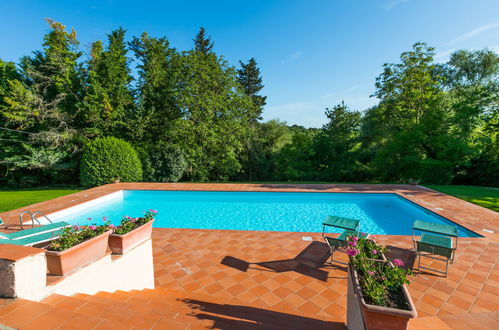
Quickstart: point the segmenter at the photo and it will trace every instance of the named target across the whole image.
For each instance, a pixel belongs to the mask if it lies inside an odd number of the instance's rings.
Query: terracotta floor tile
[[[296,293],[300,296],[306,300],[308,300],[317,294],[317,292],[308,288],[309,287],[305,287],[303,288],[297,292]]]
[[[94,317],[90,315],[76,314],[74,317],[62,324],[60,328],[57,329],[60,330],[69,330],[88,329],[92,329],[98,325],[102,322],[103,322],[103,319]]]
[[[21,327],[25,325],[32,320],[42,314],[52,309],[54,307],[48,305],[40,304],[33,302],[27,301],[21,306],[13,310],[11,312],[0,317],[0,324],[4,324],[8,326],[16,328]]]
[[[81,306],[78,300],[59,300],[54,296],[45,300],[48,305],[62,304],[65,309],[74,310],[79,314],[99,315],[114,311],[114,315],[134,314],[148,326],[156,320],[158,328],[178,328],[220,325],[228,327],[238,323],[228,320],[229,316],[202,311],[215,318],[211,320],[199,320],[185,314],[191,309],[180,299],[189,298],[204,302],[205,306],[234,306],[259,308],[263,311],[276,313],[282,311],[295,316],[314,311],[318,319],[329,317],[340,321],[345,319],[346,305],[346,268],[340,264],[327,264],[319,270],[327,276],[323,282],[311,276],[310,269],[276,273],[254,263],[244,271],[220,263],[227,256],[252,263],[293,259],[310,244],[301,240],[301,236],[311,236],[313,242],[322,242],[321,233],[299,233],[172,229],[154,228],[153,233],[153,249],[157,289],[145,291],[153,295],[149,300],[148,295],[135,292],[100,293],[92,298],[82,296],[77,299],[90,300]],[[455,264],[451,265],[448,278],[425,272],[416,272],[409,287],[421,316],[439,315],[427,319],[436,322],[440,319],[447,324],[469,325],[470,320],[479,320],[478,313],[485,313],[482,323],[487,324],[492,320],[497,320],[495,312],[499,307],[496,298],[499,294],[499,235],[486,234],[487,238],[460,238]],[[39,209],[49,214],[56,207],[64,208],[70,206],[73,200],[88,200],[120,189],[219,190],[260,190],[337,192],[346,191],[373,192],[395,192],[412,201],[434,210],[437,206],[443,210],[436,212],[451,220],[477,230],[488,228],[499,233],[499,218],[496,213],[436,192],[418,186],[362,185],[281,185],[277,186],[254,184],[148,184],[120,184],[98,187],[50,202],[41,203]],[[407,236],[386,236],[380,235],[376,238],[384,244],[406,249],[412,249],[411,237]],[[15,322],[16,308],[22,307],[24,302],[17,305],[0,307],[0,321],[11,314]],[[98,327],[130,327],[122,323],[113,323],[109,320]],[[233,317],[245,326],[254,326],[255,322]],[[425,261],[428,265],[442,268],[443,263]],[[338,253],[335,258],[347,262],[346,254]],[[98,304],[100,297],[111,300],[105,304]],[[178,265],[190,270],[190,275],[181,269]],[[146,321],[149,316],[138,317],[149,313],[152,320]],[[10,219],[11,212],[7,216],[1,215],[4,219]],[[109,316],[117,321],[121,318]],[[175,314],[179,319],[173,320]]]
[[[50,330],[54,329],[71,319],[75,316],[75,313],[62,309],[52,309],[54,310],[49,310],[34,318],[26,324],[22,326],[22,329],[31,330],[41,330],[45,329]]]
[[[119,323],[114,321],[108,321],[106,320],[101,323],[97,325],[94,329],[95,330],[123,330],[130,329],[133,327],[131,326],[123,323]]]

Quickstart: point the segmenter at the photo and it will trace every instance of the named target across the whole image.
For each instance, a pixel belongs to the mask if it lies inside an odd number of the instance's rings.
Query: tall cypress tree
[[[266,97],[258,94],[263,87],[261,74],[255,59],[251,58],[246,64],[240,61],[241,68],[237,70],[237,79],[240,84],[243,88],[246,95],[250,96],[253,102],[257,108],[256,119],[262,119],[261,115],[263,108],[266,103]]]
[[[214,45],[214,42],[212,41],[210,36],[207,36],[206,31],[203,27],[201,27],[195,38],[196,39],[193,39],[195,46],[195,51],[203,54],[207,54],[211,52]]]
[[[101,135],[105,130],[107,134],[118,135],[122,130],[127,113],[129,113],[134,104],[130,85],[132,79],[128,65],[127,50],[125,39],[125,30],[120,27],[108,34],[108,44],[105,51],[101,41],[93,42],[91,50],[90,59],[87,64],[88,69],[87,88],[85,96],[80,111],[80,120],[83,127],[90,126],[98,129],[98,131],[92,130],[88,133]]]
[[[129,44],[138,62],[137,66],[139,78],[138,86],[139,106],[135,118],[136,123],[134,131],[137,135],[133,138],[153,143],[159,139],[166,139],[169,132],[169,126],[172,121],[180,117],[180,110],[175,100],[175,93],[177,88],[178,64],[178,53],[174,48],[170,48],[168,40],[164,37],[160,38],[156,38],[150,37],[147,33],[143,33],[140,37],[134,37]]]

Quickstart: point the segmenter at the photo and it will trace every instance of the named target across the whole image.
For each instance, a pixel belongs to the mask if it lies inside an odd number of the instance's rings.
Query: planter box
[[[110,230],[102,234],[63,251],[45,251],[47,262],[47,267],[50,274],[63,276],[81,267],[89,264],[105,256],[107,251],[108,243],[108,238],[111,233]]]
[[[417,315],[416,309],[405,284],[402,289],[409,306],[409,310],[404,310],[367,304],[364,300],[358,278],[356,272],[351,264],[349,264],[348,275],[347,313],[347,326],[350,330],[355,329],[384,330],[407,329],[409,320],[418,316]]]
[[[109,235],[109,246],[111,249],[113,254],[117,254],[121,255],[125,254],[129,251],[135,247],[139,245],[151,237],[152,227],[154,220],[151,220],[145,224],[123,235],[113,234]]]

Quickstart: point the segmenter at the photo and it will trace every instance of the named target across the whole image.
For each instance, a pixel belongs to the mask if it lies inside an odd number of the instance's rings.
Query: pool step
[[[100,292],[94,295],[80,294],[69,296],[54,294],[39,302],[17,299],[0,307],[0,324],[19,329],[163,329],[250,328],[262,326],[275,329],[330,328],[344,328],[343,322],[324,321],[319,315],[294,311],[291,306],[278,305],[271,309],[264,309],[257,304],[249,304],[234,298],[225,298],[214,296],[164,288],[140,290],[107,292]]]

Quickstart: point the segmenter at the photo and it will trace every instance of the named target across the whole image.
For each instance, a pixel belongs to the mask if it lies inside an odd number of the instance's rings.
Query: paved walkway
[[[153,241],[156,285],[161,292],[169,292],[169,298],[190,306],[185,312],[189,317],[206,318],[206,311],[217,310],[217,317],[210,323],[202,323],[207,326],[234,327],[233,319],[254,321],[255,317],[270,318],[280,316],[291,322],[304,319],[313,328],[319,325],[333,325],[341,327],[345,320],[346,296],[346,269],[344,265],[323,263],[329,256],[327,247],[322,243],[320,234],[275,232],[202,230],[154,228]],[[418,317],[410,326],[419,329],[499,328],[499,239],[499,214],[455,198],[422,187],[403,185],[279,185],[257,184],[147,184],[116,184],[99,187],[24,208],[49,213],[122,189],[193,190],[349,192],[365,192],[396,193],[481,234],[485,238],[460,238],[455,264],[450,266],[448,278],[429,273],[414,272],[409,288],[418,312]],[[414,260],[410,237],[389,235],[376,238],[390,248],[390,255],[400,257],[410,266]],[[14,228],[20,210],[15,210],[0,214]],[[346,261],[345,254],[338,254],[340,261]],[[426,266],[443,267],[435,262]],[[125,298],[132,301],[137,297],[130,295]],[[120,305],[118,297],[116,305]]]

